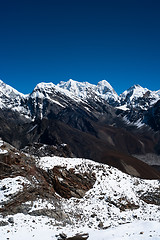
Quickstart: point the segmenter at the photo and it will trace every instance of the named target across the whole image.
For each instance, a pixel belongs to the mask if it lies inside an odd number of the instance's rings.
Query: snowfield
[[[153,196],[158,196],[160,189],[160,182],[157,180],[144,180],[127,175],[116,169],[107,165],[96,163],[90,160],[74,158],[50,157],[43,157],[37,160],[37,166],[47,171],[55,166],[60,166],[68,169],[73,168],[76,173],[81,173],[90,172],[95,173],[96,181],[92,189],[87,192],[84,197],[79,199],[75,198],[65,199],[59,196],[59,202],[66,221],[59,221],[47,216],[35,216],[28,214],[24,214],[20,213],[13,215],[3,217],[0,214],[0,239],[4,240],[8,239],[13,240],[25,240],[32,239],[39,240],[43,239],[50,240],[57,240],[60,233],[65,233],[69,237],[76,235],[78,233],[89,233],[89,240],[120,240],[124,239],[139,240],[156,240],[160,239],[160,208],[159,204],[152,201],[146,202]],[[9,197],[5,193],[6,189],[2,186],[8,186],[8,192],[10,197],[16,191],[23,190],[18,185],[26,183],[25,179],[17,178],[13,179],[7,178],[0,181],[0,195],[1,201],[7,201]],[[37,209],[56,210],[56,206],[53,201],[45,199],[38,199],[33,202],[29,213]],[[63,181],[63,178],[59,180]]]
[[[86,227],[85,228],[81,227],[72,229],[73,228],[58,226],[53,226],[51,219],[44,217],[33,217],[28,215],[18,214],[14,216],[15,223],[10,223],[6,226],[0,227],[0,234],[1,240],[8,240],[6,239],[15,240],[28,240],[32,239],[37,240],[57,240],[57,236],[62,233],[65,233],[69,237],[75,236],[78,233],[88,233],[89,235],[88,240],[129,240],[160,240],[160,223],[156,221],[136,221],[132,223],[128,223],[123,225],[121,225],[104,230],[91,229]],[[3,219],[4,222],[8,219]]]
[[[22,192],[24,184],[25,184],[29,185],[30,183],[26,178],[19,176],[18,177],[12,178],[7,178],[0,180],[0,203],[1,204],[3,204],[3,202],[6,202],[13,197],[13,195],[17,194],[18,192]],[[1,209],[1,205],[0,206]]]

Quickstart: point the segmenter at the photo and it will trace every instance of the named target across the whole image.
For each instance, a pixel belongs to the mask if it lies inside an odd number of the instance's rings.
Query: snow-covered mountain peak
[[[136,84],[131,87],[129,89],[136,92],[136,93],[139,92],[139,93],[149,91],[149,89],[143,87],[138,84]]]
[[[42,99],[47,97],[48,98],[49,98],[48,94],[52,94],[54,91],[56,87],[52,82],[47,83],[43,82],[40,83],[36,85],[36,86],[30,95],[31,98],[37,98]]]
[[[145,94],[148,90],[149,91],[147,88],[144,88],[137,84],[135,85],[134,85],[127,90],[126,90],[119,96],[121,97],[125,96],[129,94],[130,95],[132,95],[132,97],[142,97],[144,93]]]
[[[103,81],[99,81],[97,85],[97,87],[100,93],[105,94],[108,92],[110,92],[116,94],[115,90],[113,88],[110,84],[110,83],[105,80],[101,80]]]
[[[80,97],[81,95],[80,93],[83,89],[84,91],[85,83],[81,82],[83,83],[70,79],[66,82],[62,81],[58,84],[56,85],[59,87],[63,89],[67,90],[76,95]]]
[[[79,82],[72,79],[70,79],[67,81],[68,82],[62,81],[58,84],[56,85],[63,86],[63,85],[69,88],[77,85]]]
[[[131,89],[142,88],[139,84],[135,84],[128,89]]]
[[[134,99],[146,97],[150,97],[153,98],[158,96],[158,91],[156,92],[157,91],[152,91],[137,84],[138,85],[135,85],[131,87],[127,90],[123,92],[120,96],[121,100],[127,99],[125,98],[127,97],[131,102]]]
[[[120,93],[120,97],[122,101],[127,98],[127,99],[131,101],[136,98],[143,97],[144,94],[149,91],[147,88],[144,88],[137,84],[135,85],[134,85],[128,89],[126,90],[121,94]]]
[[[144,110],[148,110],[155,103],[160,99],[160,90],[156,91],[151,91],[146,88],[144,88],[137,84],[131,87],[127,90],[123,92],[119,97],[113,88],[108,81],[104,80],[98,82],[97,85],[86,82],[80,82],[70,79],[66,82],[62,81],[56,85],[50,81],[49,83],[43,82],[39,83],[34,89],[31,94],[25,95],[17,91],[17,90],[6,84],[0,79],[0,108],[11,109],[18,112],[24,116],[28,118],[34,119],[35,116],[40,116],[41,119],[45,114],[43,113],[51,110],[46,110],[48,106],[57,104],[56,105],[61,108],[65,108],[69,103],[76,104],[89,104],[92,108],[92,104],[96,103],[102,103],[106,104],[106,102],[123,110],[129,110],[135,108]]]
[[[109,89],[113,89],[109,82],[105,80],[102,80],[98,82],[97,86],[101,87],[99,86],[105,86]]]
[[[94,94],[95,96],[96,86],[96,85],[91,84],[87,82],[79,82],[71,79],[66,82],[62,82],[62,81],[58,84],[57,85],[60,89],[67,90],[76,97],[78,97],[80,99],[86,99],[92,97]]]
[[[14,97],[18,95],[22,97],[25,97],[25,95],[17,91],[17,90],[3,82],[4,81],[0,80],[0,96],[1,98],[4,94],[6,97]]]
[[[38,84],[37,84],[35,88],[33,89],[35,90],[39,90],[43,89],[44,90],[48,90],[56,87],[55,86],[52,82],[48,83],[42,82]]]
[[[130,108],[130,107],[137,108],[141,109],[146,110],[156,102],[157,102],[160,96],[159,97],[158,91],[152,91],[137,84],[131,87],[127,90],[123,92],[120,96],[121,106],[125,105]]]
[[[84,87],[89,87],[87,86],[94,87],[96,86],[87,82],[79,82],[75,80],[71,79],[69,79],[69,80],[65,82],[66,81],[62,81],[58,84],[56,85],[59,86],[61,88],[63,88],[69,90],[69,91],[74,90],[77,88]]]
[[[76,94],[72,91],[68,90],[69,89],[68,85],[69,86],[72,88],[73,83],[70,80],[67,82],[68,86],[63,87],[64,82],[59,83],[62,84],[62,87],[59,87],[59,84],[56,85],[51,82],[48,83],[42,82],[38,84],[37,84],[33,91],[30,95],[31,98],[37,98],[42,99],[47,98],[52,101],[57,95],[58,94],[59,96],[59,93],[63,95],[76,100],[77,98]],[[73,79],[72,81],[74,82]]]
[[[160,98],[160,90],[158,90],[154,92],[159,95]]]
[[[79,82],[71,79],[66,82],[63,81],[56,85],[60,88],[67,90],[71,93],[78,97],[78,98],[83,99],[95,98],[96,97],[104,99],[108,101],[116,101],[118,100],[118,96],[117,94],[109,83],[105,80],[100,81],[97,85],[86,82]]]
[[[16,110],[14,111],[20,111],[20,108],[23,113],[25,111],[21,105],[21,104],[28,95],[25,95],[19,92],[15,89],[5,83],[1,80],[0,81],[0,108]]]

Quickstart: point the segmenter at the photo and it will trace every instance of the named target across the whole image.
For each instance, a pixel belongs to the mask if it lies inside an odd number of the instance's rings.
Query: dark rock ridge
[[[145,113],[144,122],[150,126],[156,131],[160,131],[160,100],[155,103],[157,104],[155,104]]]

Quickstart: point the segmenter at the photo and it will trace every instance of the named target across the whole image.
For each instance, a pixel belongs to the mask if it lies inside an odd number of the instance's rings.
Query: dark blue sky
[[[28,93],[32,91],[36,84],[43,81],[57,83],[62,80],[66,81],[71,78],[78,81],[87,81],[95,84],[102,79],[106,79],[114,88],[119,94],[134,84],[139,84],[152,90],[156,90],[160,89],[160,1],[158,0],[89,0],[24,0],[18,1],[14,0],[0,0],[0,79],[23,93]]]

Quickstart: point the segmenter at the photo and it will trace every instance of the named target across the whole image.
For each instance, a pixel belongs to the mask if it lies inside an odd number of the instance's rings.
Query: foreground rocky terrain
[[[160,185],[159,180],[143,180],[126,174],[110,166],[79,158],[67,158],[55,156],[34,157],[21,152],[5,142],[1,141],[0,146],[0,174],[1,178],[0,183],[0,231],[1,239],[40,239],[46,235],[50,239],[67,239],[67,236],[73,236],[78,234],[75,239],[96,239],[93,234],[98,234],[100,240],[101,233],[108,234],[107,230],[129,223],[136,224],[145,221],[150,223],[155,222],[155,227],[159,223],[160,193]],[[22,234],[22,232],[28,232],[26,238]],[[154,232],[153,236],[160,234]]]

